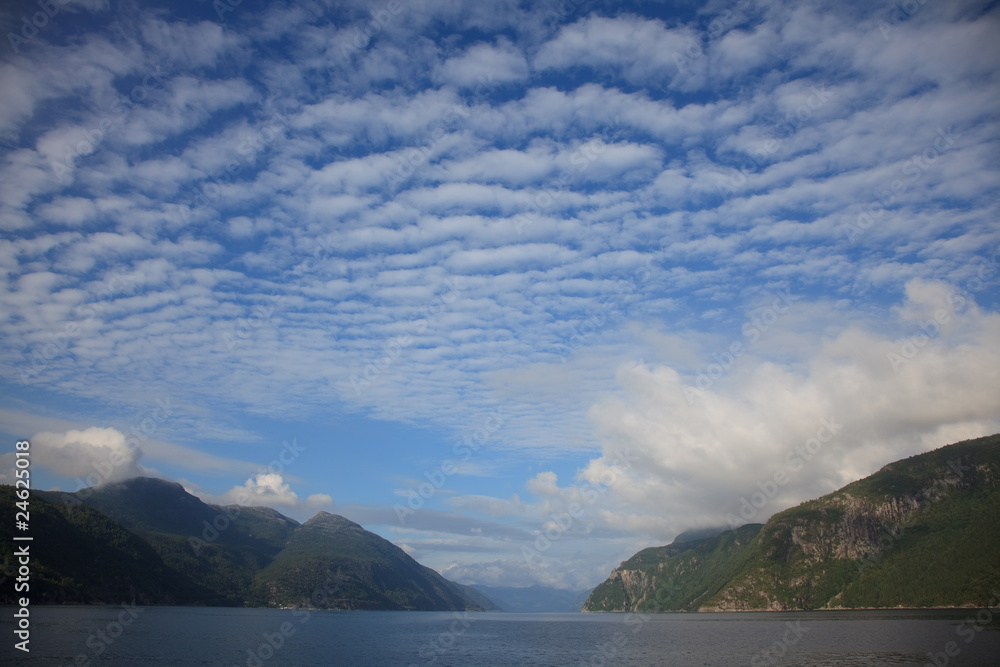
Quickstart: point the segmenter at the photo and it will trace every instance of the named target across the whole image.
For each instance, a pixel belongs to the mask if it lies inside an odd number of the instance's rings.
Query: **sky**
[[[320,510],[341,514],[399,545],[417,560],[462,583],[587,589],[640,548],[668,543],[683,530],[756,522],[874,472],[891,461],[1000,430],[1000,223],[1000,8],[996,2],[665,2],[400,0],[340,2],[42,0],[4,3],[0,19],[0,424],[0,482],[12,483],[15,441],[30,440],[34,488],[73,491],[144,474],[178,482],[207,502],[268,505],[303,522]]]

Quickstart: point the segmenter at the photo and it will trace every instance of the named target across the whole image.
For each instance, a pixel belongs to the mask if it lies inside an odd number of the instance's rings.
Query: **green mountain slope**
[[[138,533],[156,533],[176,535],[201,541],[199,546],[214,543],[248,548],[273,556],[281,549],[298,523],[270,508],[209,505],[185,491],[181,485],[154,478],[136,478],[81,491],[74,494],[52,493],[47,496],[59,500],[70,509],[82,504],[93,508],[112,518],[129,530]]]
[[[620,565],[607,580],[594,589],[584,606],[582,611],[629,611],[696,610],[704,600],[716,594],[739,570],[747,558],[746,546],[753,540],[761,528],[761,524],[751,524],[712,537],[644,549]]]
[[[38,602],[117,603],[134,599],[145,604],[184,604],[256,606],[297,605],[326,608],[377,609],[476,610],[484,608],[462,587],[421,565],[386,540],[343,518],[322,512],[302,526],[270,508],[207,505],[177,484],[155,479],[138,478],[76,493],[32,492],[31,505],[32,560],[33,568],[32,600]],[[13,516],[15,499],[12,487],[0,485],[0,504]],[[0,548],[5,568],[14,565],[12,536],[8,534]],[[9,585],[0,603],[13,601]],[[2,529],[10,533],[10,521]]]
[[[483,608],[462,593],[458,587],[434,571],[419,564],[398,547],[343,517],[321,512],[295,530],[284,549],[256,576],[255,597],[269,606],[310,606],[335,609],[408,609],[430,611],[460,609],[479,610]]]
[[[584,611],[765,610],[834,608],[963,606],[986,604],[1000,589],[1000,434],[948,446],[887,465],[882,470],[826,496],[776,514],[764,526],[748,525],[713,537],[643,550],[617,568],[594,592],[585,604]]]
[[[13,542],[13,521],[2,522],[0,529],[0,556],[6,572],[13,572],[15,548],[28,543],[31,563],[28,597],[35,603],[117,604],[123,602],[181,604],[199,600],[209,603],[221,602],[213,593],[168,566],[154,548],[116,522],[86,506],[69,513],[61,504],[48,502],[45,498],[33,497],[30,502],[30,542]],[[8,515],[12,517],[15,499],[13,487],[0,485],[0,506],[11,509]],[[7,582],[0,590],[0,604],[10,604],[15,598],[14,586]]]
[[[267,566],[280,551],[298,523],[269,508],[209,505],[187,492],[178,484],[154,478],[136,478],[74,493],[36,493],[63,508],[70,517],[82,508],[97,510],[139,537],[156,551],[168,567],[210,593],[205,599],[205,604],[236,606],[260,603],[253,598],[254,577],[259,570]]]

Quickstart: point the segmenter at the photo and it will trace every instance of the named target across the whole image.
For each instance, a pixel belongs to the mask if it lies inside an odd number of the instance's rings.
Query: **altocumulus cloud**
[[[920,450],[997,430],[1000,417],[989,383],[997,374],[997,139],[1000,133],[998,10],[982,0],[924,4],[908,21],[892,22],[893,8],[854,1],[821,5],[776,1],[688,9],[656,3],[403,2],[382,14],[368,2],[238,5],[220,18],[209,3],[171,4],[71,2],[17,52],[5,51],[0,62],[0,344],[8,436],[38,434],[39,474],[62,487],[114,456],[113,479],[149,472],[148,461],[209,499],[270,504],[300,515],[336,504],[401,541],[425,562],[466,578],[591,585],[626,555],[694,525],[719,525],[762,485],[773,492],[754,520]],[[435,470],[498,409],[505,421],[403,527],[391,510],[401,483]],[[167,395],[177,408],[134,450],[125,436]],[[309,447],[293,468],[262,472],[287,432]],[[520,549],[548,531],[558,536],[539,558],[525,563]],[[553,517],[583,499],[585,512],[561,531]],[[628,470],[610,473],[623,451],[638,459]],[[361,393],[350,378],[377,367]],[[20,22],[20,9],[3,9],[6,25]],[[551,561],[573,567],[572,582]]]

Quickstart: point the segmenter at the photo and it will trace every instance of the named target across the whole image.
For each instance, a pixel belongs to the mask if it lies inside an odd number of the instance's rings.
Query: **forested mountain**
[[[477,592],[454,583],[416,562],[398,547],[342,517],[322,512],[302,525],[270,508],[208,505],[176,484],[153,478],[138,478],[75,493],[33,492],[30,500],[32,573],[30,595],[33,603],[116,603],[135,600],[142,604],[285,606],[338,609],[479,610],[494,606]],[[11,520],[0,529],[0,556],[8,573],[14,563]],[[15,497],[11,486],[0,486],[0,502],[13,517]],[[0,604],[13,602],[13,587],[3,586]]]
[[[825,496],[773,515],[764,525],[750,524],[711,536],[642,550],[617,568],[588,598],[583,611],[719,611],[886,607],[934,607],[984,605],[1000,596],[1000,434],[954,444],[889,464],[876,473]]]

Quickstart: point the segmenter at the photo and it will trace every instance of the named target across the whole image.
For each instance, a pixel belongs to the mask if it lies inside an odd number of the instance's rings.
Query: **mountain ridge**
[[[824,496],[774,514],[765,524],[749,524],[703,539],[644,549],[620,564],[586,601],[583,611],[746,611],[812,609],[980,606],[998,597],[1000,586],[1000,438],[999,434],[956,443],[887,464],[875,473]]]
[[[156,478],[139,477],[73,493],[36,491],[32,493],[33,565],[32,600],[41,603],[111,603],[135,599],[145,604],[289,607],[301,606],[329,609],[395,609],[473,611],[494,608],[492,602],[418,563],[400,548],[343,516],[321,511],[302,524],[271,508],[211,505],[188,493],[181,485]],[[0,542],[0,557],[7,566],[14,562],[11,534]],[[14,487],[0,488],[0,502],[14,509]],[[3,591],[0,604],[13,602],[12,592]],[[0,536],[13,531],[5,524]]]
[[[480,592],[494,602],[502,611],[521,613],[578,612],[589,595],[591,590],[566,590],[537,585],[526,587],[509,587],[472,584],[472,588]]]

